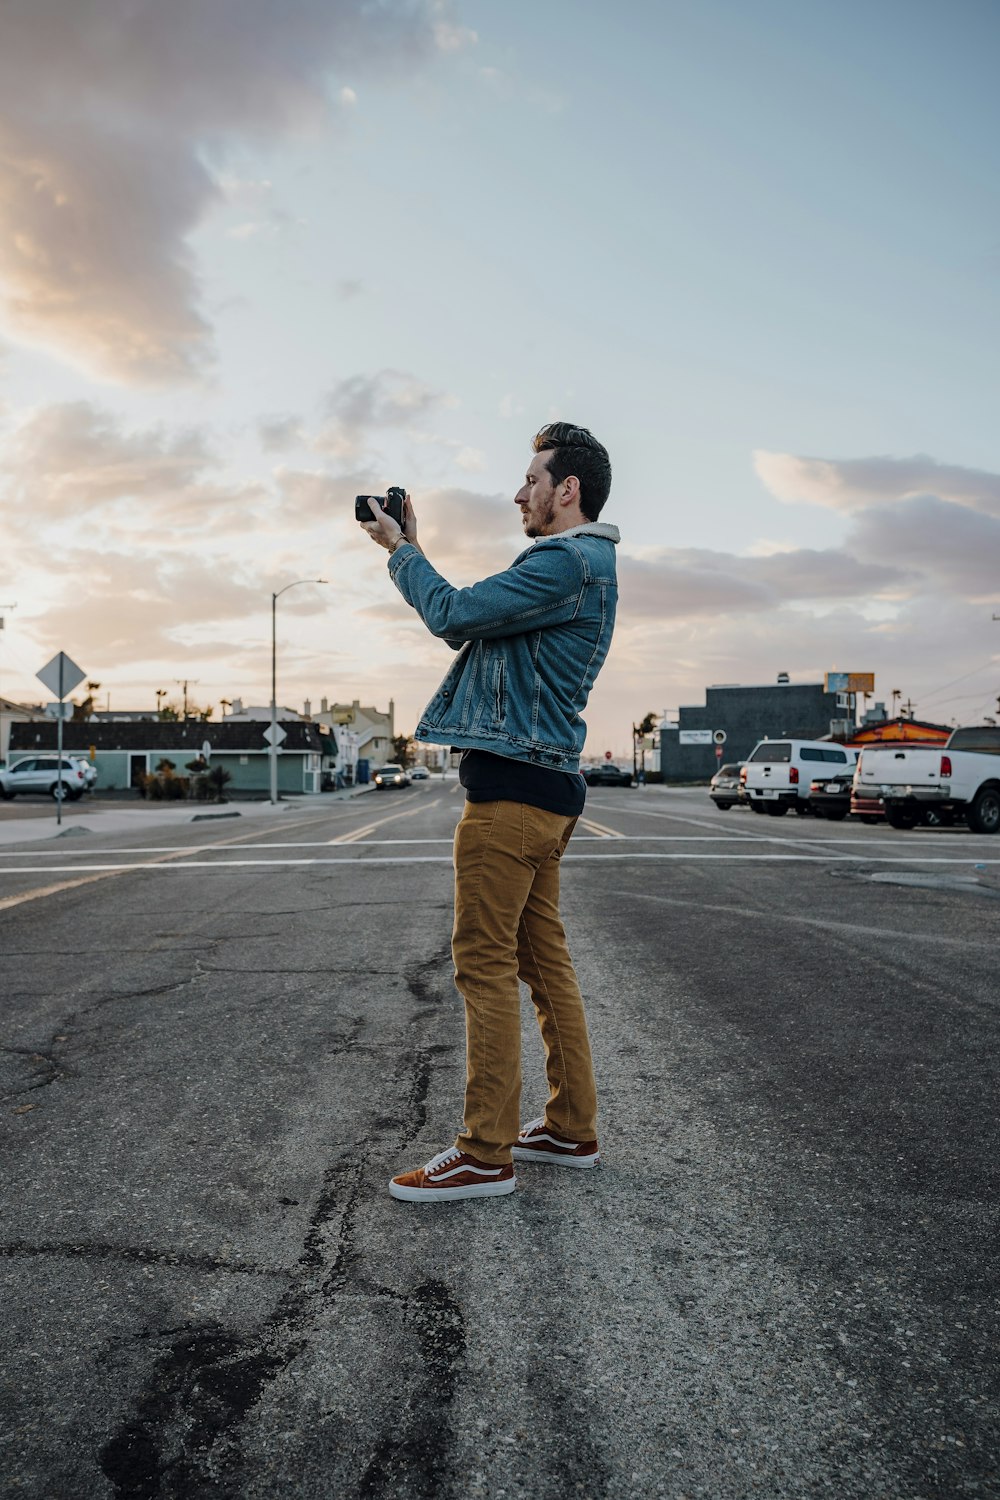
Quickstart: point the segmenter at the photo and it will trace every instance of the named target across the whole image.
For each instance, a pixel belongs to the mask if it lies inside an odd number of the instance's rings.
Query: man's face
[[[551,456],[550,451],[534,455],[526,473],[525,482],[515,496],[515,503],[520,507],[525,535],[531,538],[548,535],[556,516],[556,491],[548,472],[548,462]]]

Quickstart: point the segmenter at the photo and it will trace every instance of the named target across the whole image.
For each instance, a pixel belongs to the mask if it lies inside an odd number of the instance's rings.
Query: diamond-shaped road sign
[[[86,673],[82,670],[64,653],[60,652],[35,675],[60,701],[84,680]]]
[[[263,738],[267,741],[269,745],[272,744],[278,749],[287,737],[286,732],[280,724],[276,724],[272,726],[270,724],[263,734]]]

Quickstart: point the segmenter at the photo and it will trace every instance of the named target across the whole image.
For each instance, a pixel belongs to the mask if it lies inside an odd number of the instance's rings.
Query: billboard
[[[824,679],[824,687],[826,692],[874,693],[875,689],[874,684],[874,673],[842,672],[827,672]]]
[[[678,743],[684,745],[713,745],[713,731],[709,729],[703,730],[680,730],[678,736]]]

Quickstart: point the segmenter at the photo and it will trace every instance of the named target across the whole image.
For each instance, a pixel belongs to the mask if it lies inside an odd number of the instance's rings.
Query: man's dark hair
[[[596,521],[609,495],[611,486],[611,465],[607,451],[588,429],[566,422],[554,422],[543,427],[532,440],[535,453],[552,452],[548,462],[548,471],[554,485],[571,476],[579,479],[581,510],[590,522]]]

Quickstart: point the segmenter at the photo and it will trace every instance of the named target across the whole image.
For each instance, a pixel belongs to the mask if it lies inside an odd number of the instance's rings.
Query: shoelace
[[[430,1160],[423,1169],[426,1175],[432,1173],[445,1165],[458,1160],[463,1153],[454,1147],[441,1152]]]
[[[525,1137],[538,1127],[544,1126],[544,1116],[528,1122],[519,1133],[521,1137]]]

